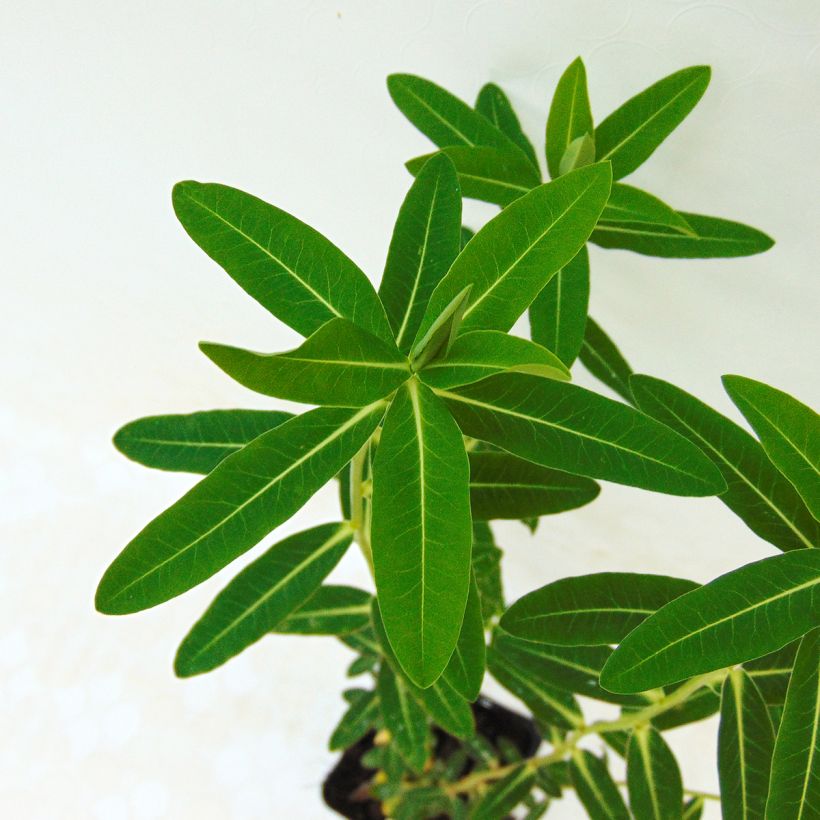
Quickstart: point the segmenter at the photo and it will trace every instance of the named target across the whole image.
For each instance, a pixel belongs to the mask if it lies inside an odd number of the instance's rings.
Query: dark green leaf
[[[594,129],[587,88],[586,70],[580,57],[574,60],[564,72],[557,85],[550,108],[546,130],[546,155],[549,173],[552,178],[559,176],[560,164],[570,143],[586,134],[593,135]]]
[[[475,234],[475,231],[466,226],[462,225],[461,228],[461,238],[460,249],[462,250]]]
[[[663,731],[703,720],[715,714],[720,708],[720,693],[710,686],[704,686],[698,689],[682,702],[652,718],[651,723],[658,731]],[[674,691],[678,686],[666,687],[666,693]]]
[[[220,462],[260,435],[292,418],[291,414],[279,411],[245,410],[237,409],[205,411],[184,415],[169,415],[146,417],[131,422],[120,429],[114,436],[114,444],[120,452],[135,461],[146,466],[164,470],[207,474]]]
[[[298,609],[276,624],[274,632],[284,634],[327,635],[341,635],[359,630],[370,622],[371,596],[368,592],[349,586],[326,585],[321,587]]]
[[[427,759],[429,741],[426,717],[420,706],[407,690],[402,680],[395,675],[388,664],[383,663],[378,674],[377,687],[380,709],[384,726],[392,734],[392,739],[406,763],[416,772],[421,772]]]
[[[767,705],[782,705],[785,701],[799,641],[795,641],[763,657],[744,663],[744,669],[754,681],[761,693]]]
[[[492,83],[487,83],[481,89],[476,100],[475,109],[507,136],[523,151],[538,171],[539,167],[534,148],[522,130],[517,116],[508,98],[500,87]]]
[[[729,489],[718,497],[757,534],[782,550],[810,547],[820,545],[820,525],[813,517],[794,488],[772,465],[759,443],[743,429],[693,396],[664,381],[639,374],[630,378],[632,393],[640,409],[690,439],[712,460],[725,479]]]
[[[676,599],[645,621],[623,641],[602,671],[601,685],[615,692],[638,692],[756,658],[775,650],[806,633],[820,622],[820,549],[795,550],[746,565]]]
[[[485,624],[504,610],[504,600],[500,567],[502,552],[495,544],[491,528],[484,522],[478,521],[473,523],[473,538],[472,565],[481,604],[482,618]]]
[[[522,765],[512,771],[492,784],[474,805],[470,815],[471,820],[496,820],[507,817],[509,813],[529,794],[535,783],[535,775],[529,767]]]
[[[547,467],[666,493],[698,496],[714,494],[725,490],[725,483],[716,468],[697,447],[670,429],[630,407],[574,385],[520,373],[503,373],[463,387],[435,391],[444,398],[464,434],[492,443],[518,456]]]
[[[609,227],[615,228],[622,227],[629,233],[639,233],[644,229],[651,237],[658,228],[664,229],[661,234],[666,235],[671,230],[691,237],[696,235],[685,219],[676,211],[656,197],[642,190],[626,184],[617,182],[613,184],[609,199],[599,219],[598,228]]]
[[[606,762],[586,750],[576,749],[570,762],[570,771],[573,784],[579,799],[586,809],[591,820],[629,820],[630,816],[622,797],[607,768]]]
[[[363,272],[329,240],[293,216],[251,195],[224,185],[186,181],[174,186],[173,203],[177,216],[192,239],[248,293],[278,318],[303,335],[309,335],[331,319],[345,317],[388,342],[392,336],[383,308],[372,285]]]
[[[595,129],[596,150],[598,160],[609,160],[613,166],[613,177],[618,179],[632,172],[646,160],[666,138],[684,119],[701,98],[709,83],[711,72],[709,66],[694,66],[674,73],[662,79],[630,99],[611,114]]]
[[[375,691],[357,690],[351,701],[349,707],[336,727],[330,739],[329,746],[331,751],[342,750],[354,744],[374,726],[379,714],[379,706]]]
[[[683,811],[683,820],[701,820],[704,808],[704,798],[700,796],[692,798],[685,803]]]
[[[225,460],[176,503],[150,523],[129,543],[107,570],[99,584],[96,599],[97,610],[109,614],[124,614],[152,607],[184,592],[211,576],[253,546],[292,515],[348,462],[373,432],[385,412],[385,402],[378,402],[356,411],[322,407],[294,418],[257,438],[229,459]]]
[[[474,701],[478,698],[483,680],[486,664],[486,650],[480,599],[475,577],[471,576],[468,598],[458,641],[449,662],[443,673],[444,679],[460,694],[469,701]]]
[[[347,646],[356,652],[364,655],[379,656],[382,651],[371,624],[353,632],[344,634],[339,636],[340,640]],[[373,603],[373,599],[371,599],[371,606]]]
[[[616,643],[622,640],[649,616],[675,599],[697,587],[695,583],[687,580],[658,575],[625,573],[599,573],[558,580],[527,594],[512,605],[501,619],[501,626],[513,635],[527,640],[560,645],[599,645]]]
[[[585,334],[579,353],[580,361],[592,375],[630,403],[634,401],[629,383],[632,369],[612,340],[589,315],[585,324]]]
[[[437,155],[424,165],[410,189],[399,212],[393,233],[379,293],[401,352],[408,353],[433,290],[445,274],[460,251],[461,241],[461,195],[455,169],[445,156]]]
[[[680,770],[672,752],[657,730],[645,725],[636,727],[630,738],[627,755],[627,779],[630,807],[635,820],[682,820],[683,800],[683,790]]]

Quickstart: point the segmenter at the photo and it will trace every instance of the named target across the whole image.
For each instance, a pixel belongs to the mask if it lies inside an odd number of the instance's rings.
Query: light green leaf
[[[609,160],[613,167],[613,178],[619,179],[630,173],[642,164],[683,120],[702,97],[709,83],[711,72],[709,66],[694,66],[674,73],[662,79],[630,99],[607,117],[595,130],[597,156],[598,160]]]
[[[723,383],[726,391],[758,435],[765,450],[775,465],[797,489],[816,519],[820,519],[820,416],[811,408],[784,392],[758,381],[739,376],[723,376]]]
[[[593,480],[540,466],[503,452],[470,452],[470,495],[473,520],[518,519],[557,513],[577,508],[589,503],[597,497],[601,489]]]
[[[363,272],[339,249],[315,230],[291,215],[242,191],[219,184],[185,181],[174,186],[173,204],[177,216],[192,239],[248,293],[274,315],[306,337],[333,318],[346,318],[387,342],[392,336],[383,308],[372,285]]]
[[[586,320],[584,338],[579,354],[580,361],[593,376],[630,403],[634,402],[629,382],[632,371],[630,366],[614,343],[592,317],[588,316]]]
[[[500,372],[521,372],[552,379],[567,380],[571,379],[569,371],[557,356],[537,343],[494,330],[479,330],[466,333],[455,339],[446,355],[439,357],[425,367],[420,373],[420,378],[431,387],[446,388],[469,384]]]
[[[497,128],[513,141],[524,153],[538,172],[540,182],[540,171],[534,148],[522,130],[517,116],[508,98],[500,87],[492,83],[488,83],[483,86],[478,95],[475,104],[476,111],[483,115]]]
[[[526,157],[520,152],[486,146],[452,146],[441,149],[439,153],[448,157],[456,168],[462,196],[505,207],[541,183],[540,175]],[[428,154],[411,159],[406,164],[408,171],[416,176],[433,155]]]
[[[379,706],[375,691],[355,690],[349,707],[334,730],[330,739],[329,746],[331,751],[343,750],[357,742],[363,736],[375,725],[379,715]]]
[[[725,820],[751,820],[763,817],[767,798],[773,749],[775,740],[771,721],[764,701],[753,681],[741,669],[732,669],[724,682],[721,701],[721,715],[718,739],[718,767],[720,786],[722,815]]]
[[[809,820],[820,815],[820,629],[815,629],[802,639],[797,655],[774,750],[771,772],[771,782],[766,811],[766,820]]]
[[[183,497],[143,529],[118,556],[101,579],[95,598],[98,611],[108,614],[124,614],[148,608],[175,597],[210,577],[250,548],[287,519],[348,462],[370,436],[384,414],[385,403],[380,401],[359,410],[320,408],[294,418],[259,437],[219,465]]]
[[[470,815],[470,820],[496,820],[507,817],[512,810],[529,794],[535,784],[535,774],[529,767],[521,765],[492,784],[473,806]]]
[[[745,671],[757,686],[767,705],[782,705],[785,701],[799,641],[795,641],[779,649],[762,657],[748,662],[743,665]]]
[[[461,330],[492,329],[507,331],[548,282],[552,275],[575,256],[588,238],[609,195],[610,173],[607,164],[595,164],[570,173],[554,182],[539,186],[510,205],[485,225],[467,245],[433,293],[419,333],[425,334],[437,315],[468,285],[473,285]]]
[[[557,84],[550,109],[546,129],[546,155],[549,173],[552,178],[559,177],[561,161],[571,143],[586,134],[592,135],[594,130],[588,95],[586,72],[581,57],[575,59],[565,71]]]
[[[710,458],[723,475],[729,489],[718,497],[757,534],[784,551],[820,545],[820,525],[813,517],[792,485],[774,468],[760,444],[742,428],[688,393],[664,381],[641,375],[633,375],[629,381],[632,393],[640,409],[688,438]]]
[[[436,155],[420,170],[403,203],[396,222],[378,294],[383,303],[400,351],[408,354],[433,289],[443,277],[460,251],[461,239],[461,195],[455,169],[446,156]]]
[[[188,414],[152,416],[138,419],[127,424],[115,434],[113,442],[117,449],[127,457],[145,466],[165,470],[207,474],[225,458],[239,450],[252,440],[292,418],[292,414],[279,411],[245,410],[237,409],[204,411]]]
[[[422,709],[405,687],[402,680],[395,675],[388,664],[382,663],[377,680],[377,690],[381,714],[386,729],[391,733],[392,739],[405,762],[417,773],[421,772],[428,757],[429,738],[426,717]]]
[[[683,804],[683,790],[680,770],[672,752],[658,731],[646,725],[635,727],[630,738],[627,754],[627,779],[630,807],[635,820],[682,820]]]
[[[511,606],[501,619],[501,626],[512,635],[527,640],[560,645],[599,645],[619,642],[648,617],[678,597],[696,588],[697,584],[687,580],[658,575],[627,573],[597,573],[558,580],[525,595]]]
[[[570,761],[570,772],[573,785],[579,799],[586,809],[591,820],[629,820],[630,816],[622,797],[607,768],[606,761],[599,758],[588,751],[575,748]]]
[[[615,228],[622,227],[638,234],[644,228],[651,237],[655,228],[667,229],[662,233],[667,233],[671,230],[691,237],[696,235],[685,219],[676,211],[656,197],[642,190],[626,184],[617,182],[613,184],[609,199],[599,219],[598,228],[606,226]]]
[[[752,227],[722,218],[685,212],[678,212],[689,226],[691,233],[685,234],[675,228],[658,225],[653,226],[622,223],[599,223],[589,240],[604,248],[629,250],[644,255],[668,258],[726,258],[748,256],[764,252],[773,246],[774,241],[764,233]]]
[[[585,134],[572,141],[567,148],[563,156],[559,165],[559,175],[563,175],[573,170],[590,164],[595,161],[595,146],[594,137],[589,134]]]
[[[458,641],[443,674],[445,681],[467,700],[472,702],[478,698],[483,680],[486,666],[486,649],[481,607],[481,602],[475,578],[471,573],[470,586],[464,616]]]
[[[438,357],[446,355],[457,335],[468,301],[472,285],[468,285],[457,294],[442,310],[422,335],[420,328],[412,347],[411,356],[412,366],[414,370],[418,371],[424,368],[432,361]]]
[[[587,250],[584,246],[571,261],[555,274],[531,304],[529,310],[529,318],[532,339],[556,354],[568,368],[579,354],[583,342],[587,316],[590,286],[589,271],[589,259]]]
[[[370,623],[370,613],[372,596],[366,591],[347,586],[327,585],[321,587],[300,607],[278,623],[272,631],[279,634],[330,635],[341,635],[358,630]]]
[[[352,540],[353,530],[346,524],[328,524],[294,535],[275,545],[243,570],[223,589],[185,638],[179,648],[175,660],[175,673],[181,677],[188,677],[210,671],[224,663],[258,640],[308,600],[339,561]]]
[[[400,388],[387,413],[374,463],[372,523],[372,550],[380,609],[390,643],[405,673],[419,687],[428,687],[441,675],[449,660],[458,639],[468,595],[472,539],[469,500],[469,467],[461,434],[440,400],[425,386],[412,379]]]
[[[504,610],[504,599],[500,567],[502,552],[496,545],[489,525],[481,521],[474,521],[473,528],[472,566],[481,604],[482,619],[486,625]]]
[[[806,633],[820,622],[820,549],[795,550],[746,565],[676,599],[645,621],[623,641],[602,671],[601,686],[616,692],[642,691],[759,657],[775,650]]]
[[[360,407],[388,395],[410,376],[409,363],[392,344],[388,344],[345,319],[334,319],[320,328],[295,350],[278,354],[262,354],[214,343],[201,343],[200,348],[218,367],[243,386],[262,394],[293,401],[320,405]]]
[[[448,390],[438,390],[464,433],[496,445],[520,457],[548,467],[661,492],[683,495],[709,495],[725,490],[725,485],[718,471],[698,448],[671,430],[630,407],[574,385],[519,373],[506,373],[487,378],[474,384]]]

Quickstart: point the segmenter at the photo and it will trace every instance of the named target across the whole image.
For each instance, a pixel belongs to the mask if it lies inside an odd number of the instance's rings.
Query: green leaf
[[[630,99],[607,117],[595,130],[597,159],[611,161],[615,180],[625,176],[642,164],[683,120],[702,97],[709,83],[711,71],[708,66],[694,66],[674,73],[662,79]]]
[[[811,408],[784,392],[763,383],[740,376],[723,376],[723,384],[731,399],[741,411],[755,431],[768,455],[775,465],[797,489],[816,519],[820,519],[820,416]]]
[[[540,659],[523,653],[512,653],[508,644],[494,642],[487,654],[488,668],[493,677],[506,689],[526,704],[536,718],[548,724],[567,729],[575,729],[583,723],[581,711],[572,693],[563,690],[552,685],[544,680]]]
[[[205,355],[232,378],[244,386],[259,393],[287,400],[320,405],[359,407],[377,400],[391,393],[411,375],[408,361],[395,348],[345,319],[334,319],[314,333],[296,350],[278,354],[263,354],[214,343],[201,343],[200,348]]]
[[[602,671],[601,686],[616,692],[642,691],[759,657],[775,650],[806,633],[820,622],[820,549],[795,550],[746,565],[676,599],[645,621],[623,641]]]
[[[687,580],[658,575],[627,573],[597,573],[558,580],[525,595],[511,606],[501,619],[501,626],[513,635],[526,640],[562,645],[597,645],[618,643],[649,616],[680,596],[696,588],[697,584]]]
[[[412,366],[414,370],[418,371],[424,368],[437,357],[446,355],[454,341],[458,332],[468,301],[472,285],[468,285],[457,294],[441,311],[423,334],[420,328],[412,348],[411,354]]]
[[[330,750],[335,751],[345,749],[355,743],[369,731],[375,724],[379,714],[379,706],[375,691],[355,690],[354,696],[351,700],[349,707],[334,730],[329,743]]]
[[[721,472],[729,489],[718,497],[758,535],[784,551],[820,545],[820,527],[790,483],[774,468],[760,444],[743,429],[690,394],[664,381],[641,375],[633,375],[629,381],[632,393],[640,409],[689,439],[703,451]]]
[[[491,529],[485,522],[477,521],[473,523],[473,535],[472,566],[481,604],[482,618],[485,624],[504,611],[504,599],[500,567],[502,552],[495,544]]]
[[[567,148],[563,156],[559,165],[559,175],[563,175],[573,170],[590,164],[595,161],[595,146],[594,137],[589,134],[585,134],[572,141]]]
[[[461,195],[455,170],[450,160],[437,154],[428,161],[419,172],[402,205],[395,226],[378,294],[383,303],[399,349],[403,353],[408,353],[433,290],[449,269],[461,248]]]
[[[630,737],[627,754],[627,779],[630,807],[635,820],[682,820],[683,800],[683,790],[680,770],[672,752],[658,731],[648,726],[637,726]]]
[[[275,545],[243,570],[224,588],[181,643],[175,659],[175,672],[180,677],[188,677],[210,671],[223,664],[271,631],[287,616],[299,608],[319,587],[322,581],[336,565],[352,541],[353,530],[346,524],[327,524],[289,537]]]
[[[443,675],[448,684],[466,699],[472,702],[478,698],[483,680],[486,666],[486,649],[480,598],[474,575],[471,575],[468,597],[460,634],[457,643]]]
[[[585,67],[580,57],[574,60],[562,75],[557,85],[550,108],[546,130],[546,155],[548,168],[551,178],[559,177],[561,161],[571,143],[586,134],[593,135],[593,120],[590,108]]]
[[[536,465],[503,452],[481,452],[469,453],[470,469],[470,495],[473,520],[518,519],[557,513],[584,506],[596,498],[600,491],[599,486],[592,480]]]
[[[767,705],[782,705],[785,701],[799,641],[795,641],[773,652],[744,664],[744,669],[757,686]]]
[[[374,463],[372,525],[372,545],[376,584],[382,617],[391,645],[405,673],[419,687],[431,686],[445,668],[457,642],[468,596],[472,539],[469,500],[469,467],[461,434],[440,400],[425,386],[412,379],[400,388],[386,416]]]
[[[771,722],[765,703],[753,681],[741,669],[732,669],[724,682],[721,701],[721,715],[718,739],[718,767],[720,786],[722,815],[725,820],[750,820],[754,818],[763,818],[769,786],[770,770],[775,739]]]
[[[475,105],[476,111],[483,115],[497,128],[513,141],[525,154],[539,173],[540,182],[540,171],[535,151],[531,143],[522,130],[517,116],[508,98],[500,87],[492,83],[487,83],[482,88],[477,97]]]
[[[630,816],[622,797],[607,768],[606,762],[586,750],[575,749],[570,762],[570,771],[573,785],[579,799],[585,808],[591,820],[629,820]]]
[[[152,416],[138,419],[127,424],[115,434],[113,442],[117,449],[127,457],[145,466],[165,470],[207,474],[226,457],[236,452],[252,440],[292,418],[292,414],[279,411],[245,410],[237,409],[204,411],[188,414]]]
[[[250,548],[287,519],[348,462],[370,436],[384,414],[385,403],[380,401],[359,410],[320,408],[294,418],[259,437],[219,465],[183,497],[144,528],[115,559],[100,581],[95,600],[98,611],[108,614],[124,614],[148,608],[175,597],[210,577]]]
[[[722,218],[685,212],[678,212],[690,227],[691,235],[670,227],[613,223],[599,224],[589,240],[603,248],[628,250],[645,255],[668,258],[726,258],[748,256],[764,252],[773,246],[774,241],[764,233],[747,225]]]
[[[390,732],[400,754],[407,764],[417,773],[421,772],[427,759],[429,740],[426,717],[423,710],[407,690],[402,681],[393,672],[388,664],[382,663],[377,680],[377,690],[381,714],[385,728]]]
[[[462,250],[475,234],[475,231],[466,226],[462,225],[461,228],[461,238],[460,249]]]
[[[471,820],[496,820],[507,817],[512,810],[529,794],[535,784],[535,775],[529,767],[523,765],[516,768],[509,773],[492,784],[474,805],[470,814]]]
[[[579,353],[579,360],[593,376],[630,403],[634,402],[630,386],[631,368],[615,344],[591,316],[587,316],[585,327],[585,334]]]
[[[505,207],[541,183],[540,175],[526,157],[518,150],[501,149],[487,146],[453,146],[441,149],[439,153],[448,157],[456,168],[462,196]],[[405,165],[411,174],[416,176],[433,155],[427,154],[409,160]]]
[[[802,639],[797,655],[780,726],[775,744],[771,772],[771,783],[765,815],[770,820],[805,820],[820,815],[820,629],[815,629]]]
[[[370,623],[370,613],[372,596],[366,591],[347,586],[326,585],[321,587],[300,607],[278,623],[272,631],[281,634],[326,635],[341,635],[358,630]]]
[[[703,720],[715,714],[720,709],[720,692],[707,685],[698,689],[682,702],[652,718],[651,722],[654,727],[660,731],[664,731]],[[669,693],[677,689],[679,685],[667,687],[665,691]]]
[[[607,227],[616,228],[621,227],[632,233],[639,233],[643,229],[651,236],[656,228],[666,229],[662,232],[667,235],[670,230],[692,237],[696,235],[685,219],[676,211],[653,195],[627,184],[617,182],[613,184],[609,199],[599,219],[598,228]]]
[[[699,449],[670,429],[630,407],[574,385],[519,373],[506,373],[492,376],[474,384],[437,392],[445,401],[465,435],[488,441],[520,457],[548,467],[661,492],[683,495],[710,495],[725,490],[725,485],[718,471]]]
[[[571,379],[569,371],[555,355],[545,348],[529,340],[492,330],[466,332],[454,340],[447,354],[434,360],[421,371],[420,378],[431,387],[448,388],[472,383],[499,372],[520,372],[552,379],[567,380]]]
[[[387,342],[392,336],[383,308],[372,285],[363,272],[339,249],[315,230],[289,214],[244,192],[219,184],[186,181],[177,184],[173,191],[173,203],[176,215],[191,238],[248,293],[275,316],[306,337],[333,318],[347,318]]]
[[[554,352],[567,367],[571,366],[581,350],[587,318],[590,286],[588,252],[584,246],[571,261],[555,274],[531,304],[528,310],[532,340]]]
[[[682,816],[683,820],[701,820],[704,808],[705,801],[703,797],[697,796],[688,800],[684,806]]]
[[[419,333],[425,333],[438,314],[467,286],[473,285],[461,330],[492,329],[507,331],[548,282],[552,275],[575,256],[587,240],[609,195],[610,173],[607,164],[596,164],[573,172],[554,182],[539,186],[510,205],[485,225],[467,245],[433,293]]]
[[[380,643],[377,639],[371,623],[366,626],[356,631],[339,636],[340,640],[347,646],[356,652],[363,655],[378,656],[382,654],[382,649]],[[371,599],[371,605],[375,605],[375,599]]]

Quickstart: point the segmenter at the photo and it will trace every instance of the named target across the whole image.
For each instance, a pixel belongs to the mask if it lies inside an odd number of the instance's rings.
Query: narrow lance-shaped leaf
[[[531,304],[528,312],[532,340],[554,352],[567,367],[571,366],[581,350],[587,319],[590,286],[588,250],[584,246],[573,259],[556,273]]]
[[[615,692],[642,691],[752,659],[773,651],[796,639],[820,623],[820,549],[795,550],[746,565],[676,599],[661,609],[626,637],[602,671],[601,685]]]
[[[351,698],[349,707],[332,733],[329,743],[330,750],[335,751],[345,749],[357,741],[376,725],[379,715],[379,705],[375,691],[355,690]]]
[[[504,599],[500,567],[502,552],[496,545],[489,525],[482,521],[474,521],[473,528],[472,565],[481,604],[482,617],[485,624],[504,610]]]
[[[820,629],[815,629],[802,639],[797,655],[780,726],[775,744],[771,770],[771,782],[766,811],[766,820],[809,820],[820,815]]]
[[[400,388],[386,417],[374,463],[372,525],[372,542],[375,576],[381,613],[390,643],[404,671],[417,686],[427,687],[443,672],[456,645],[468,595],[472,538],[469,502],[469,467],[461,435],[441,401],[427,387],[412,379]]]
[[[377,687],[380,709],[385,727],[391,733],[392,739],[406,763],[417,773],[421,771],[428,756],[428,733],[426,716],[420,706],[406,689],[403,683],[393,672],[388,664],[383,663],[378,674]]]
[[[529,767],[522,765],[512,771],[492,784],[473,806],[470,815],[470,820],[495,820],[506,817],[530,792],[535,784],[535,774]]]
[[[484,146],[450,146],[438,152],[449,158],[455,167],[462,196],[499,205],[505,207],[541,183],[540,175],[530,162],[520,151]],[[429,154],[410,159],[406,164],[408,171],[415,176],[431,158]]]
[[[483,115],[518,146],[528,158],[536,169],[540,172],[534,148],[522,129],[517,116],[507,96],[499,86],[493,83],[487,83],[482,87],[476,99],[475,107],[476,111]]]
[[[558,357],[542,346],[528,340],[493,330],[480,330],[469,332],[457,337],[446,354],[436,359],[421,370],[420,378],[431,387],[443,388],[454,387],[475,382],[494,374],[502,372],[520,372],[565,381],[570,379],[569,371]]]
[[[571,142],[564,154],[559,165],[559,175],[563,175],[576,169],[590,164],[595,162],[595,148],[594,137],[589,134],[585,134]]]
[[[413,369],[419,371],[426,367],[428,363],[439,357],[446,355],[457,335],[468,301],[472,285],[468,285],[457,294],[442,310],[435,318],[423,334],[420,328],[411,350],[411,358]]]
[[[178,676],[187,677],[209,671],[221,665],[261,638],[288,615],[299,608],[319,587],[322,581],[339,561],[352,540],[352,529],[346,524],[327,524],[292,536],[277,544],[249,565],[226,586],[180,644],[175,661],[175,670]]]
[[[327,585],[319,588],[303,605],[276,624],[272,631],[281,634],[328,635],[341,635],[358,630],[370,623],[370,616],[372,596],[367,591],[347,586]]]
[[[335,319],[324,325],[295,350],[278,354],[262,354],[219,344],[201,343],[200,348],[218,367],[242,385],[257,392],[282,399],[311,404],[360,407],[388,395],[411,375],[407,359],[391,344],[384,342],[346,319]]]
[[[597,159],[611,161],[615,180],[625,176],[640,166],[684,119],[701,98],[709,83],[711,72],[709,66],[694,66],[674,73],[662,79],[633,97],[609,115],[595,130]]]
[[[397,217],[379,290],[379,295],[383,303],[400,351],[408,354],[433,289],[444,276],[459,252],[461,239],[461,196],[457,176],[451,161],[438,154],[425,163],[407,194]]]
[[[574,385],[519,373],[495,375],[471,385],[437,392],[442,396],[465,434],[494,444],[516,455],[547,467],[666,493],[697,496],[721,492],[725,485],[718,471],[699,449],[670,429],[630,407]]]
[[[557,85],[550,108],[546,130],[546,155],[549,173],[553,179],[559,176],[560,164],[568,147],[573,141],[586,135],[593,135],[593,122],[588,95],[586,71],[580,56],[574,60],[564,72]]]
[[[380,401],[359,410],[320,408],[294,418],[259,437],[217,467],[182,498],[145,527],[116,558],[100,581],[95,602],[99,611],[109,614],[127,614],[151,607],[183,593],[214,574],[258,542],[274,528],[289,518],[359,450],[384,415],[385,403]]]
[[[588,238],[609,195],[610,173],[607,164],[597,164],[574,171],[554,182],[539,186],[507,207],[480,230],[459,255],[448,273],[434,291],[419,333],[424,333],[441,310],[468,285],[473,285],[462,323],[463,331],[479,329],[508,330],[556,272],[575,256]]]
[[[820,545],[820,525],[811,514],[794,488],[771,463],[760,444],[742,428],[688,393],[664,381],[641,375],[633,375],[630,380],[630,387],[640,409],[688,438],[706,454],[721,472],[729,489],[718,497],[757,534],[782,550],[796,549]]]
[[[726,391],[758,435],[765,450],[775,465],[792,483],[803,498],[816,519],[820,519],[820,416],[812,409],[786,393],[763,383],[740,376],[723,376],[723,383]]]
[[[512,635],[528,640],[563,645],[583,645],[610,644],[619,642],[648,617],[673,600],[698,587],[693,581],[665,576],[630,573],[597,573],[558,580],[525,595],[511,606],[501,619],[501,626]]]
[[[703,813],[705,802],[704,798],[701,796],[696,796],[687,801],[683,810],[683,820],[700,820]]]
[[[671,750],[657,730],[645,725],[635,728],[629,741],[627,755],[627,779],[630,807],[635,820],[682,820],[683,804],[683,790],[680,770]]]
[[[650,237],[658,228],[663,229],[662,235],[667,235],[670,230],[690,236],[696,235],[685,219],[679,213],[656,197],[630,185],[617,182],[613,184],[609,199],[599,219],[598,229],[605,227],[610,228],[622,227],[628,232],[638,235],[645,230]]]
[[[573,785],[579,799],[584,806],[591,820],[629,820],[630,816],[622,797],[609,772],[605,761],[586,750],[575,749],[569,765]]]
[[[615,344],[591,316],[586,319],[584,339],[579,352],[579,359],[589,372],[604,384],[630,403],[634,402],[629,382],[633,371]]]
[[[741,669],[732,669],[724,682],[721,701],[721,715],[718,739],[718,767],[720,786],[722,815],[725,820],[749,820],[763,818],[769,786],[771,761],[775,738],[766,705],[753,681]]]
[[[782,705],[785,701],[799,641],[795,641],[773,652],[748,662],[743,665],[745,671],[758,687],[764,700],[768,706]]]
[[[242,191],[219,184],[185,181],[174,186],[173,204],[177,216],[192,239],[247,292],[278,318],[303,335],[309,335],[333,318],[346,317],[387,342],[392,336],[384,310],[372,285],[363,272],[339,249],[315,230],[291,215]]]
[[[205,474],[210,472],[225,458],[235,453],[254,439],[292,418],[292,414],[280,411],[229,409],[180,414],[155,416],[138,419],[127,424],[116,433],[113,441],[118,450],[129,458],[145,466],[163,470]]]
[[[600,491],[599,486],[590,479],[543,467],[502,452],[471,452],[469,456],[470,466],[470,492],[473,520],[518,519],[556,513],[574,509],[589,503],[597,497]]]
[[[471,703],[478,698],[486,666],[486,647],[479,593],[474,576],[471,574],[468,597],[461,629],[457,643],[443,674],[444,679],[460,694]]]

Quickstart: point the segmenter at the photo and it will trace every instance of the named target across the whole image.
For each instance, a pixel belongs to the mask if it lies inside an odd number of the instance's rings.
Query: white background
[[[725,261],[667,261],[593,249],[593,312],[638,369],[668,378],[738,418],[719,386],[721,373],[756,376],[817,404],[816,335],[820,162],[820,5],[815,0],[438,2],[48,2],[5,0],[0,4],[0,278],[0,441],[2,533],[0,579],[0,814],[11,819],[325,818],[318,785],[333,761],[325,742],[339,715],[349,653],[329,639],[268,638],[210,676],[184,682],[172,678],[175,645],[237,566],[176,601],[140,615],[107,619],[92,610],[95,584],[106,565],[139,528],[191,485],[191,477],[151,473],[119,457],[108,442],[119,425],[141,415],[230,406],[268,407],[269,402],[234,385],[196,351],[201,338],[271,351],[295,345],[297,338],[239,290],[183,233],[170,210],[170,186],[181,178],[221,181],[252,192],[316,225],[378,280],[395,213],[410,182],[401,162],[430,148],[393,107],[383,82],[390,71],[416,71],[471,101],[483,81],[495,80],[509,93],[539,148],[550,95],[562,69],[579,53],[588,65],[593,110],[598,121],[627,97],[672,70],[702,62],[714,66],[712,85],[692,116],[630,180],[680,207],[744,220],[771,233],[779,244],[765,256]],[[509,598],[567,573],[633,569],[707,578],[773,552],[717,501],[676,499],[608,485],[594,506],[544,522],[534,538],[516,523],[499,526]],[[670,734],[691,787],[715,789],[713,722]],[[312,500],[280,534],[335,516],[335,493],[329,488]],[[337,577],[366,584],[360,559],[351,550]],[[558,819],[582,816],[571,798],[552,812]],[[491,210],[470,208],[474,225]]]

